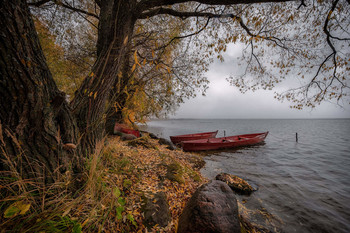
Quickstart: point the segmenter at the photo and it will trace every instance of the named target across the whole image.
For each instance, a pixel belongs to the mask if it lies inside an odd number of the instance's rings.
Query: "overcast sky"
[[[236,45],[230,45],[224,57],[226,62],[215,61],[210,67],[209,71],[206,75],[210,82],[209,88],[205,97],[199,94],[196,98],[188,100],[181,106],[171,118],[223,118],[227,119],[244,118],[350,118],[350,106],[347,105],[342,108],[334,104],[325,102],[311,111],[310,109],[298,110],[289,108],[290,103],[286,101],[282,103],[274,99],[274,90],[270,91],[261,90],[254,92],[248,92],[244,94],[240,93],[238,88],[229,85],[226,78],[238,71],[235,60],[240,54],[241,49]],[[296,80],[288,80],[282,85],[290,85],[299,82]]]

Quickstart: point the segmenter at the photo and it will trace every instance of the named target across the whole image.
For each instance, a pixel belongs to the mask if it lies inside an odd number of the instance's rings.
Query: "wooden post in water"
[[[298,133],[296,133],[296,142],[298,142]]]

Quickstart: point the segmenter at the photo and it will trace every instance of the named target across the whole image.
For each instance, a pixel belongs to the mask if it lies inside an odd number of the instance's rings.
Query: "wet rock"
[[[143,224],[150,230],[153,226],[158,225],[161,227],[166,227],[171,218],[166,196],[163,192],[159,192],[155,194],[150,194],[146,195],[149,197],[143,196],[142,212],[143,210],[144,214],[144,219],[145,217]]]
[[[204,233],[214,232],[221,233],[240,233],[241,229],[239,219],[237,201],[234,193],[227,184],[221,181],[214,180],[201,186],[193,195],[185,207],[180,217],[178,227],[178,233],[192,232],[193,233],[197,232]]]
[[[159,137],[152,133],[149,133],[149,137],[153,139],[159,139]]]
[[[248,182],[241,178],[237,176],[230,174],[225,173],[221,173],[217,175],[215,179],[218,180],[222,181],[228,184],[229,187],[233,190],[239,194],[250,195],[252,192],[257,190],[257,189],[252,187]]]
[[[129,134],[122,134],[121,136],[121,140],[126,141],[128,141],[133,140],[137,138],[135,135]]]
[[[281,232],[279,229],[278,231],[275,227],[275,232],[274,230],[270,230],[258,224],[255,224],[246,219],[241,216],[240,218],[240,222],[242,226],[242,232],[247,233],[251,232],[268,233]]]
[[[192,154],[188,154],[187,157],[187,161],[191,164],[192,168],[198,170],[204,167],[205,166],[205,162],[203,158],[204,157],[202,157],[198,155]]]
[[[176,148],[171,141],[167,140],[163,138],[160,138],[159,140],[159,144],[162,145],[167,145],[167,148],[171,150],[175,150]]]

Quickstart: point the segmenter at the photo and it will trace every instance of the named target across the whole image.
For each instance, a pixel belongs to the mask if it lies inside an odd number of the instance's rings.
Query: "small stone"
[[[159,137],[152,133],[149,133],[149,137],[153,139],[159,139]]]
[[[126,141],[133,140],[137,138],[135,135],[129,134],[124,134],[121,136],[121,140]]]

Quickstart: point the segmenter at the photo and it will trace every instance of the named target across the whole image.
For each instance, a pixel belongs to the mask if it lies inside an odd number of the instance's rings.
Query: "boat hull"
[[[128,127],[123,124],[116,123],[114,127],[114,133],[120,132],[122,133],[135,135],[136,137],[140,137],[141,135],[140,136],[140,131],[128,128]]]
[[[193,134],[180,135],[174,136],[170,136],[172,143],[177,144],[186,141],[196,140],[201,139],[215,138],[218,132],[219,131],[215,131],[213,132],[209,132]]]
[[[202,139],[198,140],[186,141],[182,142],[181,145],[184,151],[200,151],[215,150],[228,149],[238,147],[253,145],[260,143],[264,141],[268,133],[269,132],[263,132],[265,133],[249,134],[232,136],[219,138]]]

